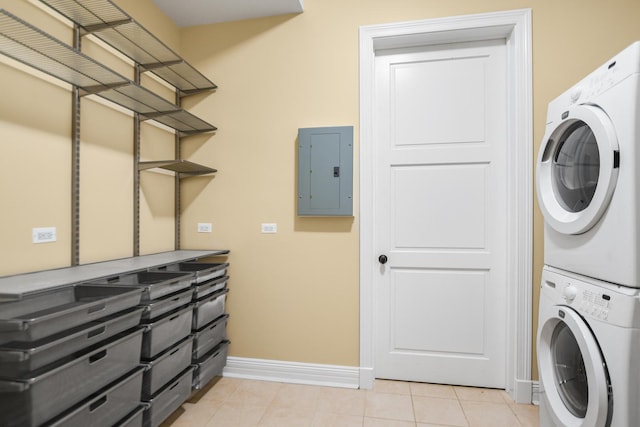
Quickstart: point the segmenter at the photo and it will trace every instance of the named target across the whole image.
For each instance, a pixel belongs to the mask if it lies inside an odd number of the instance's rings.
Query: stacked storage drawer
[[[191,391],[192,374],[191,359],[193,340],[191,329],[193,313],[192,294],[192,273],[149,271],[115,277],[105,282],[114,287],[137,287],[142,290],[141,307],[143,308],[142,321],[144,328],[140,361],[145,368],[142,380],[142,401],[146,403],[147,409],[143,415],[143,426],[156,427],[185,401],[189,398]]]
[[[143,309],[138,307],[142,293],[139,288],[98,286],[81,284],[67,286],[29,296],[14,302],[0,303],[0,426],[39,426],[43,424],[59,426],[110,426],[117,422],[125,423],[136,411],[140,411],[143,368],[140,367],[140,355],[143,333],[140,323]]]
[[[167,266],[168,271],[192,272],[193,276],[193,300],[194,304],[192,330],[194,337],[192,360],[194,368],[193,389],[201,389],[214,378],[221,375],[226,362],[229,342],[227,338],[226,327],[229,315],[225,313],[226,294],[228,293],[226,271],[229,263],[184,262]]]

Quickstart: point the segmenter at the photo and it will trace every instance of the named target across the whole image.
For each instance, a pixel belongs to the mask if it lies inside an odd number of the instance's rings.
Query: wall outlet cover
[[[40,243],[55,242],[57,239],[57,234],[56,227],[38,227],[32,229],[32,243]]]
[[[210,223],[198,223],[197,227],[197,231],[200,233],[211,233],[212,231],[212,224]]]
[[[270,234],[277,233],[277,224],[275,223],[262,223],[261,226],[262,233],[266,233]]]

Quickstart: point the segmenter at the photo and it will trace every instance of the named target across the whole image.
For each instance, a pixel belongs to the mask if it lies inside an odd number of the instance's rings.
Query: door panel
[[[505,387],[506,250],[506,101],[505,40],[480,42],[423,47],[412,51],[390,52],[376,57],[376,118],[378,129],[375,149],[376,163],[375,248],[388,256],[388,262],[376,271],[376,341],[375,368],[377,377],[396,379],[491,387]]]
[[[332,171],[334,166],[336,166],[336,159],[340,159],[341,149],[340,133],[334,134],[311,134],[310,151],[314,151],[310,158],[310,168],[313,175],[321,177],[325,179],[309,179],[309,193],[311,196],[309,203],[310,209],[339,209],[341,200],[340,194],[340,181],[333,176]],[[322,147],[314,149],[314,147]]]
[[[394,306],[391,331],[392,336],[390,352],[409,352],[444,353],[483,354],[484,346],[484,305],[486,278],[486,273],[481,271],[462,272],[453,270],[410,270],[396,269],[392,274],[392,296]],[[442,323],[445,318],[448,324],[446,328],[422,328],[422,333],[414,334],[415,322],[424,325],[436,325]],[[452,316],[449,308],[455,304],[466,316]],[[432,297],[437,293],[437,298]]]
[[[443,60],[401,63],[393,64],[390,70],[391,76],[391,108],[393,116],[391,120],[392,136],[392,144],[397,145],[432,144],[458,142],[476,142],[484,140],[485,78],[484,58],[463,57],[450,60]]]
[[[396,249],[403,248],[427,249],[440,248],[486,248],[486,240],[487,164],[465,164],[461,165],[433,165],[399,166],[391,168],[391,192],[394,197],[391,207],[391,221],[393,225],[392,237],[393,245]],[[414,183],[437,183],[437,185],[427,185],[416,189]],[[442,206],[434,208],[434,202]]]

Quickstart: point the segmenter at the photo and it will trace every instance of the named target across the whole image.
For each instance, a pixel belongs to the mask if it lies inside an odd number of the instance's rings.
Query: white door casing
[[[532,191],[531,32],[531,11],[521,10],[363,27],[360,31],[360,241],[360,388],[372,388],[375,373],[373,316],[376,296],[373,287],[373,277],[378,266],[378,255],[372,241],[376,198],[373,172],[375,168],[373,150],[375,127],[374,94],[375,58],[381,50],[437,44],[505,38],[507,49],[507,119],[508,123],[507,184],[507,248],[508,258],[506,274],[510,285],[507,292],[507,384],[506,389],[517,402],[531,402],[531,255]]]
[[[505,388],[506,238],[506,155],[505,39],[445,44],[380,52],[376,58],[376,115],[377,130],[375,134],[376,188],[374,247],[389,259],[374,276],[377,306],[374,316],[376,378],[500,388]]]

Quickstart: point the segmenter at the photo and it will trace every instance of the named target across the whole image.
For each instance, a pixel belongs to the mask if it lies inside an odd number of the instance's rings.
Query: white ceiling
[[[179,0],[151,0],[180,27],[185,27],[197,25],[216,23],[263,17],[286,14],[303,12],[303,0]]]

